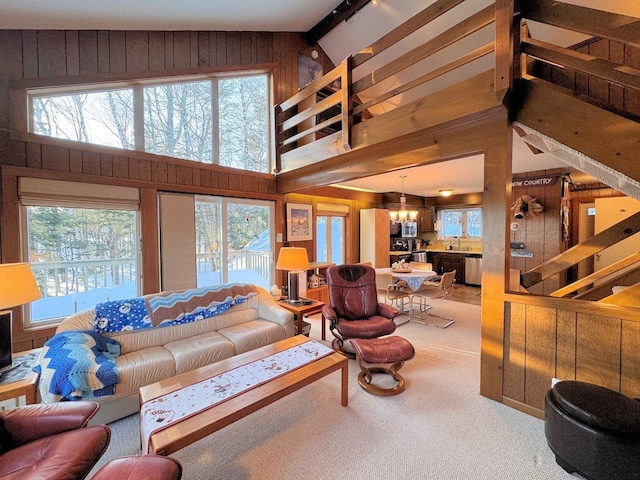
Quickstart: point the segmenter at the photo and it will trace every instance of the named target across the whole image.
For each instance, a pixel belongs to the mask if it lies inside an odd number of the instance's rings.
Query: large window
[[[268,290],[273,283],[272,266],[273,250],[272,229],[274,209],[272,202],[257,201],[208,196],[195,196],[195,227],[197,286],[215,285],[223,283],[253,283],[261,286]]]
[[[42,295],[41,299],[31,303],[24,321],[24,328],[34,327],[55,322],[76,312],[92,308],[97,302],[138,296],[140,289],[139,256],[138,199],[137,189],[28,178],[20,178],[19,193],[22,207],[23,243],[24,258],[30,263]]]
[[[453,209],[441,210],[438,215],[441,223],[441,229],[439,234],[440,238],[446,238],[461,237],[465,238],[480,239],[482,235],[482,212],[481,208],[470,208],[468,209]]]
[[[136,86],[119,85],[112,88],[107,85],[86,86],[81,89],[64,88],[29,91],[30,109],[30,131],[37,134],[113,147],[147,152],[206,163],[214,163],[235,168],[266,173],[271,172],[270,119],[271,104],[268,74],[217,77],[211,76],[172,82],[146,81],[136,82]]]

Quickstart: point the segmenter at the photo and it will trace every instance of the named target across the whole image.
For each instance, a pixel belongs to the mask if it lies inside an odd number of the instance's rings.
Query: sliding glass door
[[[274,242],[271,234],[274,217],[273,202],[206,196],[195,196],[197,286],[213,285],[222,283],[237,282],[255,283],[267,289],[273,284],[272,265]]]

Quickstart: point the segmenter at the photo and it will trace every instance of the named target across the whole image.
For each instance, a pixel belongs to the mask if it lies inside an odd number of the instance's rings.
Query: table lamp
[[[277,270],[288,270],[288,294],[290,303],[297,303],[300,301],[299,296],[299,272],[310,269],[307,252],[306,248],[296,247],[281,247],[276,266]]]
[[[12,343],[11,339],[12,327],[12,313],[9,309],[38,299],[42,296],[37,284],[35,277],[28,263],[14,263],[12,264],[0,264],[0,374],[5,371],[17,366],[13,364],[12,357]]]

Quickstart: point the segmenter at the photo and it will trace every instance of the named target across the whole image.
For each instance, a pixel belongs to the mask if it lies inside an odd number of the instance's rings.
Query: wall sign
[[[548,176],[546,177],[530,178],[514,180],[512,182],[512,188],[524,188],[528,187],[549,186],[556,184],[558,176]]]

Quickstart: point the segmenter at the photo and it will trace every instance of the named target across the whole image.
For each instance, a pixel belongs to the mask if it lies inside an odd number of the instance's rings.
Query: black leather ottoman
[[[590,480],[637,480],[640,476],[640,401],[628,397],[607,388],[583,382],[573,381],[561,381],[546,393],[545,402],[545,435],[549,446],[554,453],[558,464],[569,473],[576,472]]]

